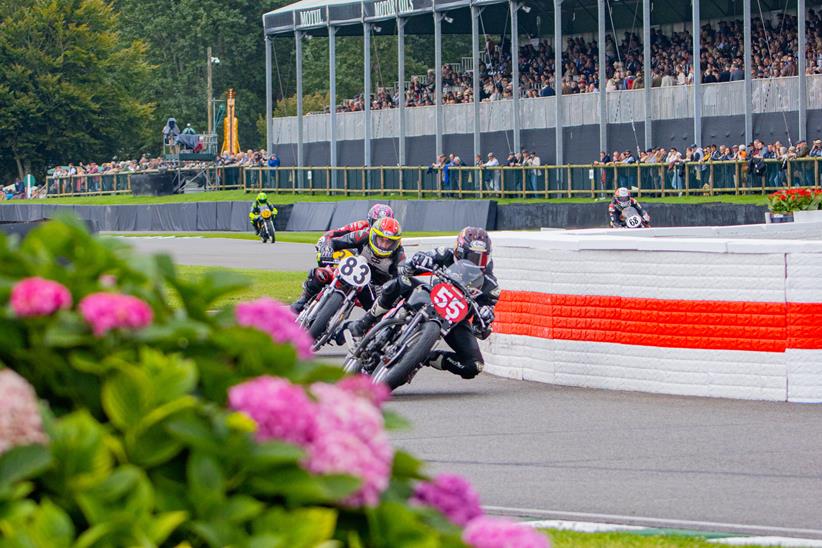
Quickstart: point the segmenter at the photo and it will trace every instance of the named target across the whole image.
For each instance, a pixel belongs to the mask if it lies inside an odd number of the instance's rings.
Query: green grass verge
[[[127,233],[117,234],[117,236],[132,237],[185,237],[218,238],[249,240],[257,240],[258,238],[255,234],[251,233],[223,232],[140,232],[138,233]],[[306,243],[315,244],[323,232],[284,232],[280,231],[277,234],[277,242],[300,243]],[[456,232],[410,232],[404,234],[404,238],[447,236],[456,236]]]
[[[560,530],[547,530],[546,532],[551,536],[553,548],[688,548],[716,548],[723,545],[708,542],[708,538],[715,538],[711,535],[687,534],[646,534],[641,531],[625,532],[588,533]],[[751,548],[755,545],[741,545],[745,547]]]
[[[177,270],[180,276],[189,279],[196,279],[207,272],[219,270],[235,272],[243,275],[250,281],[245,288],[220,300],[217,304],[221,305],[256,299],[262,297],[269,297],[285,303],[291,303],[300,295],[302,284],[306,276],[305,272],[281,272],[252,269],[242,269],[198,266],[178,265]]]
[[[58,198],[52,198],[45,200],[24,200],[2,201],[0,204],[35,203],[89,205],[126,205],[157,204],[214,201],[250,201],[254,193],[247,193],[241,190],[231,190],[164,196],[135,196],[129,195],[81,196]],[[390,200],[417,199],[415,194],[401,195],[357,195],[351,196],[316,194],[285,194],[268,193],[270,200],[277,204],[287,204],[303,202],[322,202],[366,199],[384,201]],[[718,202],[744,204],[767,204],[766,195],[730,195],[704,196],[700,195],[684,196],[667,196],[663,198],[649,198],[642,196],[641,201],[673,203],[713,203]],[[541,202],[560,203],[589,203],[595,200],[587,197],[574,198],[540,199],[527,200],[520,198],[511,198],[495,199],[500,204],[519,203],[537,203]],[[426,197],[423,199],[438,199],[433,197]]]

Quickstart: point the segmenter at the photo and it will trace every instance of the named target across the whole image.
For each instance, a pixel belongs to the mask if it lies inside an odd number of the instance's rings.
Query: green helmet
[[[267,195],[263,192],[261,192],[257,195],[256,200],[258,202],[267,202]]]

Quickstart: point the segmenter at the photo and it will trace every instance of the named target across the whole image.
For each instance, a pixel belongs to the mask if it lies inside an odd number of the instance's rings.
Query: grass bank
[[[26,203],[34,203],[86,205],[130,205],[180,203],[211,201],[251,201],[255,193],[247,193],[241,190],[231,190],[164,196],[136,196],[128,195],[82,196],[58,198],[52,198],[44,200],[17,200],[0,202],[0,208],[3,204]],[[272,203],[285,204],[304,202],[323,202],[367,199],[377,201],[418,199],[416,195],[395,195],[389,194],[360,196],[294,194],[284,193],[267,193]],[[652,202],[696,204],[721,202],[726,203],[767,205],[767,197],[762,195],[730,195],[704,196],[700,195],[684,196],[667,196],[663,198],[641,197],[642,201]],[[589,203],[597,201],[587,197],[574,198],[529,199],[515,198],[484,198],[495,199],[499,204],[518,203]],[[440,199],[425,196],[423,199]]]
[[[249,282],[245,288],[220,300],[218,305],[230,304],[265,297],[269,297],[285,303],[290,303],[297,299],[301,291],[301,287],[306,275],[304,272],[281,272],[252,269],[240,269],[216,267],[177,265],[177,270],[180,275],[188,279],[195,279],[210,271],[229,271],[238,273],[246,277]]]
[[[674,531],[669,534],[663,534],[659,530],[626,532],[587,533],[562,530],[545,530],[551,537],[553,548],[716,548],[724,545],[708,542],[713,539],[726,537],[730,535],[692,534],[686,534]],[[751,548],[757,545],[736,545]]]

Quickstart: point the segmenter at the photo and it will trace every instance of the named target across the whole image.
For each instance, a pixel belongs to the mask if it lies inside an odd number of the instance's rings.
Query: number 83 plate
[[[338,277],[351,286],[358,288],[364,287],[370,282],[371,276],[370,268],[366,260],[360,256],[349,256],[340,263],[338,269]]]

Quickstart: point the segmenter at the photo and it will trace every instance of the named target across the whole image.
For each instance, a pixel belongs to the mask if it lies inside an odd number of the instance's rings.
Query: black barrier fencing
[[[545,228],[591,228],[608,226],[607,203],[555,203],[549,202],[500,204],[492,200],[389,200],[391,206],[407,231],[451,231],[455,233],[464,226],[479,226],[491,230],[517,230]],[[248,215],[251,204],[247,201],[226,201],[173,204],[98,206],[36,204],[0,204],[0,223],[28,223],[70,214],[91,223],[99,230],[151,232],[230,231],[248,232],[252,230]],[[654,226],[719,226],[761,223],[767,210],[765,206],[719,203],[685,204],[653,203],[648,206]],[[277,206],[279,213],[274,221],[277,230],[300,231],[323,231],[364,217],[373,200],[347,200],[338,202],[308,202]]]

